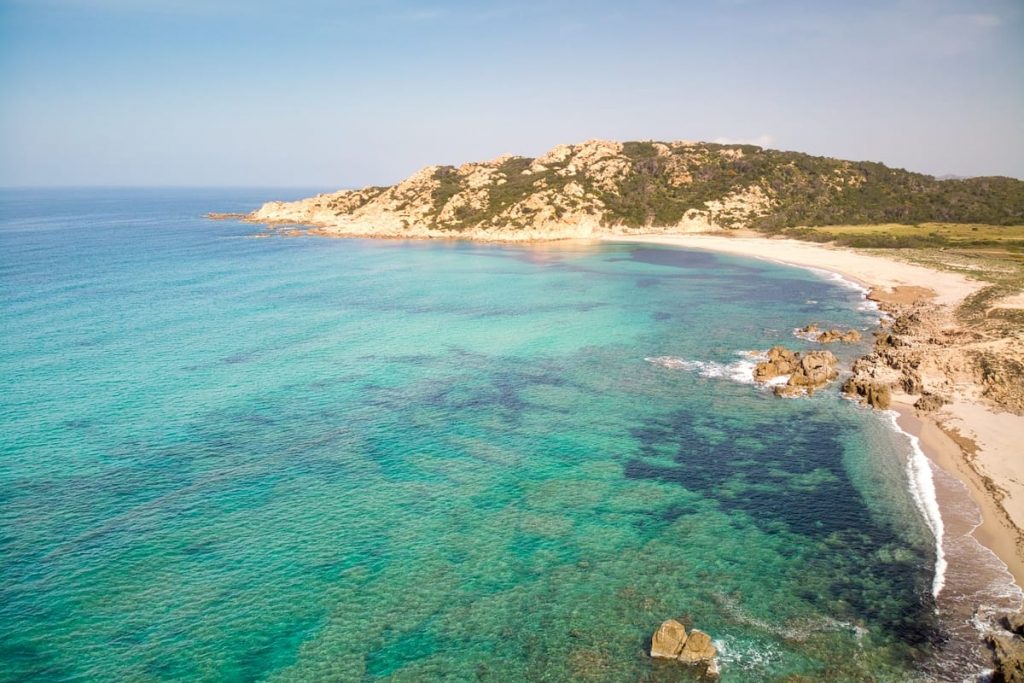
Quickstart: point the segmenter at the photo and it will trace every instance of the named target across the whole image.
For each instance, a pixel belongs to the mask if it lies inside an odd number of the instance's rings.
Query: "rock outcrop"
[[[1012,633],[1024,637],[1024,608],[1015,613],[1006,616],[1004,620],[1004,626]]]
[[[650,655],[655,658],[675,660],[683,664],[698,665],[706,665],[705,674],[709,677],[717,677],[719,673],[717,651],[709,635],[697,629],[692,629],[688,635],[682,623],[670,618],[662,623],[652,637]]]
[[[687,634],[684,626],[673,618],[662,623],[652,638],[650,656],[656,658],[677,659],[687,640]]]
[[[843,385],[842,389],[843,393],[861,400],[866,404],[873,408],[885,410],[890,407],[892,399],[891,389],[888,384],[880,383],[860,377],[850,377]]]
[[[774,392],[777,396],[794,397],[804,395],[810,395],[838,377],[838,359],[829,351],[812,351],[801,353],[792,351],[782,346],[775,346],[768,351],[766,359],[755,366],[754,373],[754,380],[760,383],[769,382],[788,375],[785,384],[777,384],[774,388]]]
[[[712,660],[717,654],[717,650],[713,644],[709,635],[697,629],[693,629],[688,636],[683,647],[678,656],[679,661],[685,663],[698,663]]]
[[[828,330],[820,330],[817,324],[811,323],[797,331],[797,336],[813,341],[826,344],[839,342],[846,344],[852,344],[860,341],[862,337],[860,332],[854,329],[842,330],[838,328],[832,328]]]
[[[1007,615],[1003,620],[1003,625],[1008,631],[1004,633],[995,633],[988,636],[987,641],[993,651],[996,666],[991,680],[995,683],[1024,683],[1024,609],[1013,614]]]
[[[822,332],[817,338],[818,343],[833,343],[838,342],[846,344],[852,344],[860,341],[862,337],[858,330],[852,329],[845,331],[835,328]]]
[[[754,370],[754,378],[756,382],[763,383],[785,375],[789,375],[796,370],[798,359],[798,354],[782,346],[774,346],[767,352],[765,360],[758,363]]]
[[[988,636],[988,641],[994,652],[996,667],[991,680],[995,683],[1024,683],[1024,638],[1016,634],[1007,635],[1001,634],[996,634]]]
[[[1007,412],[1024,415],[1024,336],[1018,328],[1011,328],[998,318],[988,318],[976,312],[970,298],[957,309],[932,303],[932,291],[917,287],[900,287],[894,293],[872,292],[872,296],[890,317],[888,325],[875,334],[875,342],[870,353],[853,364],[851,377],[844,385],[844,392],[876,407],[889,407],[887,396],[905,395],[922,414],[938,410],[955,397],[970,401],[982,401]]]

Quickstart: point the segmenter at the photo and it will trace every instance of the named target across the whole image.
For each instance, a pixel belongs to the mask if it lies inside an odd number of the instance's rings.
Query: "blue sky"
[[[402,1],[0,0],[0,185],[236,185],[341,187],[394,182],[426,164],[488,159],[503,153],[537,155],[555,144],[595,138],[737,140],[843,158],[875,160],[926,173],[1024,176],[1024,5],[1018,0],[793,1],[739,0],[676,1]]]

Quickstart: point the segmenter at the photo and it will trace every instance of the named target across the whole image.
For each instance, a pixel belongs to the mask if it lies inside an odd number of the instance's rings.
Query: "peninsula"
[[[1017,225],[1024,223],[1024,182],[1004,177],[940,180],[870,162],[853,162],[752,146],[686,142],[620,142],[596,140],[574,145],[559,145],[537,158],[503,156],[491,161],[454,166],[429,166],[393,186],[344,190],[293,202],[268,202],[245,218],[258,223],[308,225],[323,235],[405,238],[453,237],[499,241],[545,240],[645,233],[684,233],[746,228],[770,232],[809,226],[941,222]]]

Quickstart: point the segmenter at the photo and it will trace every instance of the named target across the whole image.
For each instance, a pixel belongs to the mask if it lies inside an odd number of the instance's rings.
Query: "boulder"
[[[861,341],[862,337],[861,333],[855,329],[850,329],[842,335],[840,341],[847,344],[856,343]]]
[[[768,350],[766,360],[757,364],[754,370],[754,380],[760,382],[764,382],[780,376],[791,374],[797,367],[798,355],[783,346],[775,346]]]
[[[813,393],[813,389],[809,389],[803,386],[792,384],[788,384],[784,385],[777,385],[772,389],[775,396],[786,398],[794,398],[802,396],[806,394]]]
[[[843,334],[837,329],[833,328],[833,329],[825,331],[818,335],[817,342],[822,343],[833,343],[839,341]]]
[[[708,665],[705,673],[705,677],[709,679],[718,679],[720,676],[720,668],[719,663],[717,657],[711,659]]]
[[[838,377],[838,360],[830,351],[810,351],[802,354],[793,352],[783,347],[773,347],[768,353],[767,359],[756,366],[754,372],[754,381],[763,382],[782,375],[790,375],[785,385],[776,385],[773,390],[776,396],[793,397],[813,394],[815,390],[824,386],[830,381]]]
[[[1024,608],[1015,613],[1006,616],[1004,620],[1006,626],[1011,632],[1024,637]]]
[[[1008,635],[990,635],[988,640],[995,653],[996,668],[992,679],[993,683],[1024,683],[1024,639],[1018,636]]]
[[[858,330],[852,329],[844,331],[837,328],[832,328],[817,335],[816,341],[820,343],[833,343],[837,342],[846,343],[855,343],[861,341],[861,334]],[[805,332],[810,332],[817,331],[809,329],[813,326],[809,326],[800,331]]]
[[[812,351],[804,354],[800,357],[799,365],[800,371],[796,372],[793,376],[803,375],[807,380],[806,384],[814,388],[824,386],[827,382],[838,377],[838,359],[829,351]]]
[[[931,412],[939,408],[948,403],[948,400],[938,394],[926,393],[913,404],[915,408],[923,412]]]
[[[684,626],[673,618],[662,623],[652,638],[650,653],[652,657],[672,659],[677,659],[688,639]]]
[[[924,390],[923,382],[919,373],[912,368],[905,368],[903,372],[900,382],[901,387],[906,394],[922,394]]]
[[[845,394],[859,398],[871,407],[884,410],[889,408],[891,401],[891,391],[888,385],[876,382],[864,378],[852,377],[843,384],[842,390]]]
[[[678,656],[679,661],[685,663],[698,663],[712,660],[716,656],[717,651],[711,641],[711,637],[707,634],[694,628],[690,633],[681,651]]]

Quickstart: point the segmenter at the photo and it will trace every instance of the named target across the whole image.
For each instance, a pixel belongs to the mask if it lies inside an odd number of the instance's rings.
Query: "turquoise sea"
[[[750,356],[777,343],[806,347],[791,331],[810,322],[870,329],[879,319],[856,289],[817,273],[758,261],[634,244],[520,246],[272,237],[257,240],[258,226],[203,220],[206,211],[247,211],[267,199],[307,196],[307,190],[8,190],[0,193],[0,378],[0,681],[696,681],[698,672],[646,657],[647,640],[661,621],[673,616],[712,634],[721,651],[722,681],[961,681],[984,666],[965,618],[996,585],[968,588],[962,558],[953,557],[937,603],[935,522],[913,494],[911,442],[885,416],[860,409],[828,389],[808,399],[782,400],[749,382]],[[866,345],[834,349],[848,362],[866,349]]]

